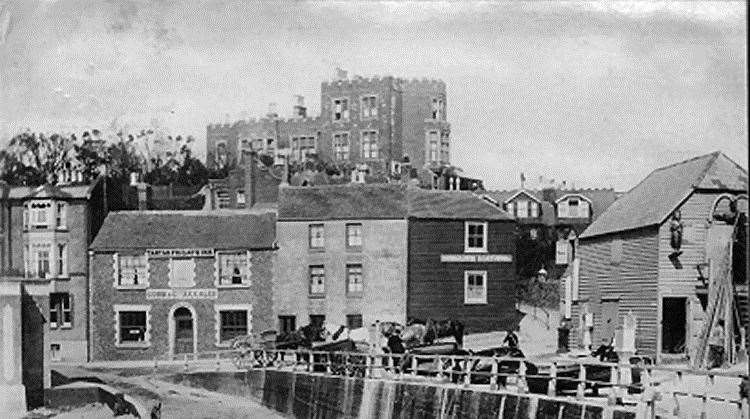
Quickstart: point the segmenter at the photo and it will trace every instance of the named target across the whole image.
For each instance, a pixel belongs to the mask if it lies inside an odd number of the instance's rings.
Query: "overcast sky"
[[[319,113],[320,81],[330,79],[338,66],[363,76],[384,75],[439,78],[447,82],[453,163],[494,189],[518,187],[521,171],[532,182],[543,176],[585,187],[610,187],[626,191],[656,167],[720,149],[744,167],[748,167],[745,3],[486,3],[259,3],[204,1],[0,1],[0,136],[8,136],[27,126],[35,130],[78,130],[84,127],[116,125],[134,127],[155,123],[177,133],[195,135],[203,144],[206,123],[266,114],[268,103],[277,101],[281,115],[290,114],[294,94],[305,95],[312,115]]]

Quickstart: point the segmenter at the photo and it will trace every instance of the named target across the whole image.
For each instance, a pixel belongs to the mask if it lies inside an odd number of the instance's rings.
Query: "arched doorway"
[[[173,311],[173,331],[174,329],[173,354],[179,354],[194,353],[195,348],[194,317],[192,312],[189,308],[182,306]]]

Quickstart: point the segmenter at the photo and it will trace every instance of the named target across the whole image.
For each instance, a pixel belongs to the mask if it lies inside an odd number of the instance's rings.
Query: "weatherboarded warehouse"
[[[225,347],[233,337],[256,333],[273,328],[271,294],[275,251],[275,215],[224,210],[211,212],[193,211],[140,211],[110,213],[90,249],[91,295],[90,351],[94,360],[153,359],[159,357],[215,350]]]
[[[596,345],[616,335],[625,315],[632,312],[637,320],[635,348],[641,353],[654,356],[660,361],[670,358],[684,359],[690,355],[701,332],[705,316],[707,267],[716,262],[711,250],[710,232],[719,224],[712,217],[721,202],[743,197],[746,203],[748,182],[747,171],[721,153],[715,152],[654,170],[641,182],[614,203],[581,234],[578,255],[580,259],[580,282],[573,286],[572,318],[579,324],[573,331],[573,342]],[[746,305],[747,285],[744,281],[744,301]],[[680,237],[679,244],[673,239]]]

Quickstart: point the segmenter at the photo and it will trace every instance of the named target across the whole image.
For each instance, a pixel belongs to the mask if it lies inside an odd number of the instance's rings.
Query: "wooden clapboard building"
[[[745,170],[719,151],[654,170],[645,179],[616,201],[584,231],[580,238],[577,256],[581,261],[578,282],[573,284],[570,303],[573,323],[571,346],[597,345],[602,341],[616,336],[625,315],[633,313],[637,321],[635,346],[640,353],[653,356],[659,361],[685,358],[694,354],[703,334],[712,264],[716,268],[726,254],[725,250],[735,236],[733,228],[715,217],[728,202],[740,203],[740,229],[746,226],[748,174]],[[744,259],[734,258],[735,283],[740,295],[740,313],[746,313],[747,295],[746,269]]]

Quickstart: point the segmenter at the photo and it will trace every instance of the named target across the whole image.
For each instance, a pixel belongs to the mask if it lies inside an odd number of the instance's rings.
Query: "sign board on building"
[[[189,248],[185,249],[148,249],[147,252],[149,258],[165,258],[188,257],[214,257],[215,253],[214,249],[200,248]]]
[[[182,299],[180,300],[188,299],[216,299],[218,296],[218,292],[216,288],[202,289],[183,289],[175,288],[171,289],[146,289],[146,300]]]
[[[441,254],[441,262],[452,263],[508,263],[512,262],[512,256],[507,254]]]

